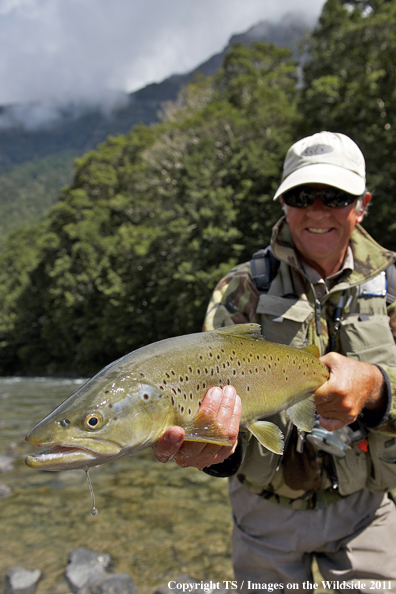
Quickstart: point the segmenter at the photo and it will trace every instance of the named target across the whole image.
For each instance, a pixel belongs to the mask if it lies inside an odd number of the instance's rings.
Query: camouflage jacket
[[[288,344],[296,348],[316,343],[322,354],[334,350],[354,359],[379,365],[387,382],[389,405],[385,415],[379,417],[364,410],[360,419],[369,430],[369,452],[354,447],[345,458],[334,460],[341,495],[347,495],[365,486],[374,491],[383,491],[396,487],[396,349],[394,338],[396,334],[396,301],[388,306],[385,299],[385,272],[396,260],[396,254],[381,247],[359,224],[352,233],[350,242],[353,258],[353,269],[345,269],[324,289],[323,294],[308,279],[294,249],[288,226],[283,217],[274,227],[271,242],[272,253],[281,263],[267,294],[260,294],[253,282],[250,262],[235,267],[215,288],[206,313],[204,330],[253,321],[261,324],[264,337],[270,341]],[[306,493],[284,487],[284,474],[275,471],[280,462],[275,455],[261,450],[255,440],[245,448],[245,458],[240,470],[247,486],[258,492],[275,492],[289,495],[292,500],[302,496],[307,500]],[[342,294],[344,304],[340,323],[334,322],[334,312]],[[278,423],[285,432],[290,430],[286,416],[281,414]]]

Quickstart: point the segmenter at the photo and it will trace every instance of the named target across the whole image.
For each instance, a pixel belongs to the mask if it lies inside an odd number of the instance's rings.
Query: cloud
[[[107,97],[107,102],[118,101],[118,92],[131,92],[151,82],[157,82],[174,73],[187,72],[224,47],[232,34],[244,31],[261,20],[276,20],[289,11],[296,9],[295,0],[171,0],[64,0],[0,0],[0,105],[31,102],[45,102],[54,104],[74,102],[101,103]],[[318,16],[325,0],[302,0],[297,7],[314,21]]]

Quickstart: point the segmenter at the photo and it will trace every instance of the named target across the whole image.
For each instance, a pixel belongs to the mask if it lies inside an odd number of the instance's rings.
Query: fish
[[[315,405],[313,392],[329,378],[329,369],[320,360],[316,346],[299,349],[265,341],[259,324],[241,324],[204,332],[170,338],[147,345],[124,356],[104,368],[33,428],[26,436],[26,441],[32,445],[49,448],[28,456],[25,461],[29,467],[44,470],[87,469],[127,455],[135,454],[154,445],[158,439],[170,426],[177,425],[185,429],[185,440],[231,446],[228,436],[222,424],[200,406],[208,389],[214,386],[234,385],[242,403],[241,428],[253,434],[264,447],[278,454],[282,453],[284,440],[282,432],[276,424],[265,419],[285,410],[294,424],[303,431],[311,432],[315,417]]]

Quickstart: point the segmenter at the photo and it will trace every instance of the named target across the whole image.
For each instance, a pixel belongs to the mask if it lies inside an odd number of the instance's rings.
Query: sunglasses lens
[[[321,190],[316,190],[312,188],[302,186],[298,186],[289,190],[283,194],[283,199],[286,205],[297,208],[306,208],[314,203],[315,198],[319,197],[325,206],[333,208],[340,208],[345,207],[353,203],[358,197],[336,188],[329,188]]]
[[[306,208],[312,205],[314,201],[317,194],[316,192],[309,188],[305,188],[300,186],[301,187],[296,187],[289,190],[283,194],[283,199],[287,206],[298,208]]]
[[[321,199],[325,205],[334,208],[340,208],[345,207],[353,203],[358,197],[335,188],[332,188],[327,190],[323,190],[321,194]]]

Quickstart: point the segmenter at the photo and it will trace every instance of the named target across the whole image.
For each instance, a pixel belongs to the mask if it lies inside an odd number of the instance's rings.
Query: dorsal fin
[[[222,327],[212,331],[213,332],[225,335],[237,337],[247,339],[258,339],[265,340],[261,333],[261,325],[254,323],[249,323],[245,324],[239,324],[231,326]]]

